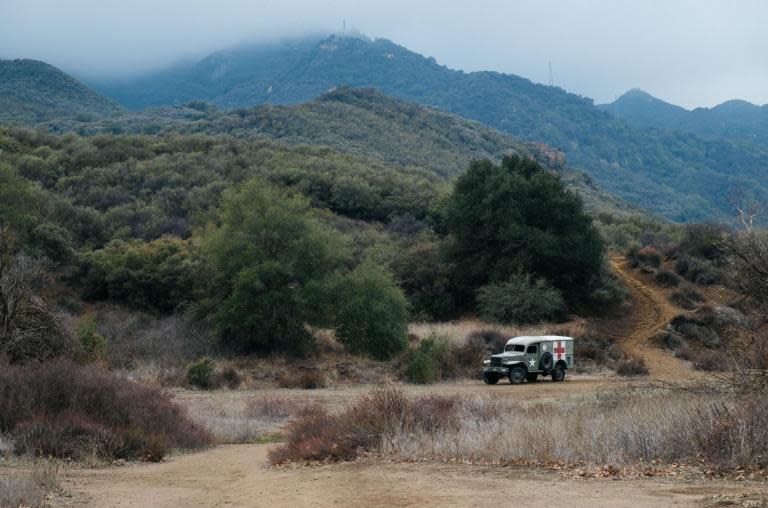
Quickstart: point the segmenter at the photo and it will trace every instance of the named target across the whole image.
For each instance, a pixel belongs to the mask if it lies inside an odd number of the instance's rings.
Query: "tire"
[[[554,366],[553,355],[549,352],[544,352],[541,356],[539,364],[539,370],[543,372],[548,373],[552,371]]]
[[[554,369],[551,374],[552,380],[555,382],[560,382],[565,380],[565,370],[562,365],[556,365]]]
[[[496,374],[483,373],[482,378],[484,383],[489,385],[493,385],[497,384],[499,380],[499,376]]]
[[[538,378],[538,373],[527,373],[526,375],[526,379],[529,383],[536,382]]]
[[[510,384],[515,385],[522,384],[526,378],[526,374],[524,369],[520,367],[512,367],[508,373],[508,377]]]

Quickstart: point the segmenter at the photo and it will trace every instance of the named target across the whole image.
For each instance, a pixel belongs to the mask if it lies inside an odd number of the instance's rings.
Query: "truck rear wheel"
[[[492,385],[494,385],[498,383],[499,379],[499,375],[497,374],[487,373],[483,373],[482,378],[485,384]]]
[[[523,383],[526,378],[526,374],[524,370],[520,367],[515,367],[510,369],[508,373],[508,377],[510,384],[516,385]]]
[[[551,374],[552,380],[556,382],[563,381],[564,381],[565,377],[565,370],[562,365],[556,365],[554,369]]]

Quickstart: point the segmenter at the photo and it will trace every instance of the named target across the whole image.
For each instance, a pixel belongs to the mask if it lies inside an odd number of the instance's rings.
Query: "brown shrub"
[[[223,368],[219,374],[220,382],[222,384],[228,388],[234,390],[240,387],[243,381],[243,378],[239,371],[233,366],[228,366]]]
[[[659,270],[655,276],[655,280],[657,284],[663,287],[677,287],[681,282],[679,277],[672,272],[668,270]]]
[[[670,301],[677,306],[687,310],[694,310],[697,306],[697,304],[704,302],[705,298],[702,294],[693,288],[689,286],[676,291],[670,295]]]
[[[300,375],[283,373],[278,377],[277,382],[279,387],[293,389],[297,388],[304,389],[315,389],[327,387],[327,379],[324,373],[319,370],[304,370]]]
[[[161,392],[115,376],[108,372],[93,366],[78,366],[64,359],[20,367],[10,367],[0,371],[0,433],[9,433],[14,440],[16,452],[59,457],[80,458],[90,455],[107,458],[159,460],[169,448],[199,448],[212,442],[210,435],[191,421],[183,410]]]
[[[332,415],[323,409],[314,407],[289,424],[286,443],[270,452],[269,457],[273,465],[294,461],[321,460],[349,460],[365,452],[375,450],[384,437],[399,431],[414,432],[432,432],[457,426],[457,397],[433,395],[410,399],[399,389],[381,387],[362,397],[340,414]]]
[[[604,365],[614,363],[621,358],[621,353],[610,339],[596,326],[592,325],[587,327],[582,331],[574,335],[574,342],[575,354],[577,361],[587,360],[593,362],[597,365]]]
[[[617,363],[616,373],[621,376],[631,377],[632,376],[641,376],[648,375],[649,371],[643,358],[636,356],[629,356]]]
[[[634,268],[641,267],[649,267],[658,268],[661,264],[662,259],[661,255],[654,246],[649,245],[638,249],[633,249],[628,252],[626,256],[630,263],[630,266]]]
[[[690,361],[695,369],[710,372],[720,372],[726,370],[728,362],[725,356],[724,352],[717,352],[693,348],[689,346],[684,346],[675,353],[677,357],[687,361]]]
[[[503,352],[506,343],[510,337],[507,335],[496,329],[490,328],[485,328],[478,330],[474,330],[467,335],[465,341],[467,344],[471,344],[473,349],[478,349],[481,347],[489,354],[495,354]]]
[[[129,310],[114,306],[108,306],[99,310],[96,318],[98,332],[105,337],[107,345],[107,359],[110,366],[130,369],[141,363],[151,362],[166,366],[183,366],[201,357],[212,356],[216,353],[214,335],[205,324],[195,319],[190,315],[178,314],[161,317],[156,317],[145,313]]]

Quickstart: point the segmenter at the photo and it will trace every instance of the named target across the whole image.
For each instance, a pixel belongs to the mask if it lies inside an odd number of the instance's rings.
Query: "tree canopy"
[[[565,188],[557,175],[544,170],[533,159],[509,156],[499,166],[487,160],[473,162],[468,171],[457,180],[454,193],[448,204],[446,212],[448,230],[451,236],[451,256],[456,266],[456,281],[465,298],[471,298],[472,291],[490,282],[505,282],[521,272],[526,272],[545,279],[562,291],[566,300],[572,303],[585,294],[598,276],[603,262],[603,243],[591,219],[584,211],[580,198]]]

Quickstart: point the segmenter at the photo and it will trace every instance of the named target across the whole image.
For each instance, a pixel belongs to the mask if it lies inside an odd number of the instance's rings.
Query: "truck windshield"
[[[525,351],[525,347],[524,345],[516,344],[507,344],[505,348],[505,352],[523,352]]]

